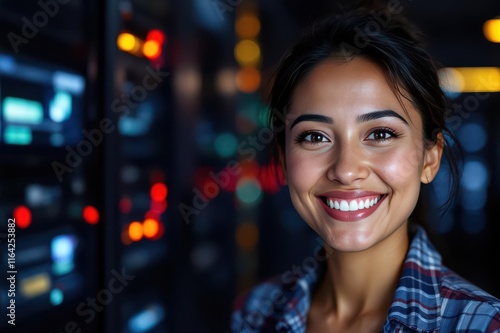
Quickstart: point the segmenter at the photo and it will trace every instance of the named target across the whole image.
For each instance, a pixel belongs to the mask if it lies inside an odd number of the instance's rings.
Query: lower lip
[[[333,219],[345,222],[353,222],[361,220],[368,217],[376,211],[380,205],[384,200],[386,196],[384,195],[377,203],[369,208],[355,211],[343,211],[335,209],[330,208],[320,197],[318,199],[328,215],[330,215]]]

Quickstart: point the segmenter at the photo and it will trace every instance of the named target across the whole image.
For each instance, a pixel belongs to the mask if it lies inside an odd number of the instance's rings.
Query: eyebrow
[[[321,115],[313,114],[303,114],[299,116],[293,121],[293,122],[290,127],[290,130],[297,124],[304,121],[312,121],[330,124],[333,124],[333,119],[330,117]]]
[[[356,119],[358,123],[366,122],[386,117],[394,117],[399,119],[407,125],[409,126],[408,122],[401,115],[396,112],[392,110],[382,110],[378,111],[374,111],[360,115]],[[297,124],[304,121],[311,121],[329,124],[333,124],[334,122],[332,118],[327,116],[320,115],[314,114],[304,114],[297,117],[290,126],[290,130]]]
[[[357,123],[366,122],[386,117],[394,117],[399,119],[409,126],[408,122],[401,115],[396,112],[392,110],[383,110],[379,111],[376,111],[359,115],[357,118]]]

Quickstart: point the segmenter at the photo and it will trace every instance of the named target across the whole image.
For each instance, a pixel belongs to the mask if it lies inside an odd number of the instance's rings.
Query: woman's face
[[[305,221],[334,249],[351,252],[365,250],[402,232],[406,233],[406,223],[417,202],[421,181],[426,183],[434,177],[439,167],[442,145],[436,145],[428,150],[424,149],[422,123],[420,115],[409,102],[402,98],[406,112],[388,83],[381,69],[370,61],[360,57],[348,62],[329,60],[322,62],[298,85],[294,93],[286,121],[285,174],[294,206]]]

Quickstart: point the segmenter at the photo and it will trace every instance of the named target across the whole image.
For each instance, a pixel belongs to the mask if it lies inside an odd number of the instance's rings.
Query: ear
[[[424,152],[424,162],[422,171],[421,176],[421,183],[427,184],[431,182],[434,178],[439,170],[442,155],[444,146],[444,138],[442,133],[437,133],[437,141],[434,146]]]

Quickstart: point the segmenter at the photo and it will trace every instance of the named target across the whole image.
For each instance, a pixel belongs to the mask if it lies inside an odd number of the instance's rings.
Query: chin
[[[364,231],[354,230],[340,231],[336,230],[320,234],[326,245],[333,249],[337,251],[346,252],[358,252],[366,250],[370,248],[377,243],[372,234],[371,237],[368,231],[362,232]]]

